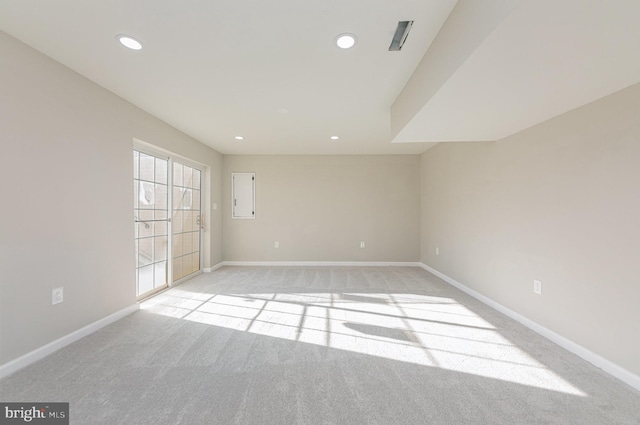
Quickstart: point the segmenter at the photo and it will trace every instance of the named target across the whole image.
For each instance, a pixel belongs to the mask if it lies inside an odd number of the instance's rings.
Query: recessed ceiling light
[[[129,36],[120,34],[122,35],[117,35],[116,38],[121,44],[130,49],[134,50],[138,50],[142,49],[142,43]]]
[[[333,140],[338,140],[339,138],[339,136],[331,136],[330,139]]]
[[[283,114],[288,114],[288,109],[284,108],[279,108],[277,111],[278,113]]]
[[[338,35],[335,40],[338,47],[342,48],[343,49],[348,49],[353,47],[356,43],[357,39],[355,35],[350,33],[345,33]]]
[[[235,139],[238,140],[244,140],[244,137],[242,136],[235,136]]]

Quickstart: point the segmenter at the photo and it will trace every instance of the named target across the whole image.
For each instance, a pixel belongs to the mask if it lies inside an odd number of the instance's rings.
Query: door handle
[[[204,221],[204,215],[202,214],[198,215],[197,216],[196,223],[199,227],[201,229],[204,231],[205,230]]]

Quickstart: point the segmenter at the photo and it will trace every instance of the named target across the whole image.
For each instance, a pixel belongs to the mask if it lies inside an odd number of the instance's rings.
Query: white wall
[[[440,144],[421,155],[421,261],[433,268],[636,374],[640,374],[640,111],[640,84],[622,91],[497,142]],[[532,292],[534,278],[542,281],[543,291],[541,297]],[[441,255],[434,254],[437,246]]]
[[[224,156],[223,196],[225,201],[224,216],[224,258],[228,261],[352,261],[413,262],[419,259],[419,156],[348,156]],[[256,172],[256,216],[255,220],[231,219],[231,172]],[[280,241],[280,248],[274,248],[274,241]],[[365,241],[365,249],[358,247],[361,241]]]
[[[0,141],[3,161],[0,170],[0,365],[135,303],[132,142],[135,137],[209,165],[213,200],[220,199],[221,155],[176,130],[74,72],[0,31]],[[204,267],[222,260],[221,219],[218,213],[209,224],[212,234]],[[51,289],[63,285],[65,299],[62,304],[51,306]]]

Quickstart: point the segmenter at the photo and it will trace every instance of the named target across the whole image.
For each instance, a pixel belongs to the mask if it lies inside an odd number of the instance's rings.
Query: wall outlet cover
[[[63,302],[64,296],[63,291],[63,287],[60,287],[52,289],[52,305],[58,304]]]
[[[533,290],[535,294],[541,295],[542,291],[542,285],[541,281],[538,280],[534,280],[534,286]]]

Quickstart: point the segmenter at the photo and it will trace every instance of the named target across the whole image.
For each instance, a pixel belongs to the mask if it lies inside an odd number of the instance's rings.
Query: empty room
[[[0,142],[2,147],[0,229],[0,423],[103,424],[585,424],[640,424],[640,24],[638,0],[324,0],[90,1],[0,0]]]

